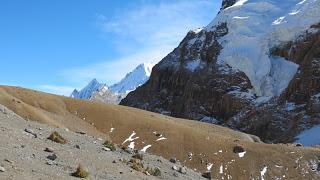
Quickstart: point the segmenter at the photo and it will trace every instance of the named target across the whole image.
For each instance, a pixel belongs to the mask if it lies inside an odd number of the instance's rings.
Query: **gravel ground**
[[[174,164],[163,158],[145,153],[143,160],[144,167],[158,167],[161,171],[161,176],[155,177],[133,170],[130,164],[124,162],[130,160],[132,155],[122,150],[118,149],[114,152],[104,150],[102,145],[104,141],[104,137],[95,137],[84,134],[71,132],[64,129],[59,129],[35,122],[27,121],[23,119],[6,108],[0,105],[0,179],[58,179],[74,179],[71,175],[76,169],[79,164],[83,165],[89,173],[88,179],[203,179],[200,174],[190,169],[186,169],[186,175],[172,169],[175,165],[178,169],[182,166],[178,164]],[[57,131],[63,137],[68,140],[68,144],[59,144],[46,139],[53,131]],[[52,156],[54,154],[58,157],[53,161],[48,159],[48,156]],[[46,147],[54,151],[52,152],[45,152]]]

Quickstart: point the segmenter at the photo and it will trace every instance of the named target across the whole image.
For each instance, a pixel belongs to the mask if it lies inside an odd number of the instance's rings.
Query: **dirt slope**
[[[0,173],[0,180],[15,179],[31,180],[40,179],[53,180],[57,179],[61,180],[78,179],[71,175],[80,163],[88,171],[89,175],[87,179],[91,180],[101,179],[105,180],[124,179],[163,179],[165,180],[174,178],[183,180],[202,179],[200,173],[197,173],[190,169],[187,169],[187,174],[181,174],[171,169],[173,164],[162,158],[154,155],[144,154],[142,163],[147,167],[153,168],[158,167],[161,172],[161,176],[148,176],[141,172],[135,171],[131,168],[131,164],[125,163],[130,160],[132,155],[119,149],[115,151],[104,151],[102,143],[105,141],[102,139],[83,134],[79,134],[62,129],[54,128],[50,126],[30,121],[26,121],[17,115],[4,108],[0,104],[0,109],[5,111],[0,111],[0,166],[6,171]],[[67,139],[67,144],[59,144],[46,139],[54,130],[64,137],[63,138]],[[54,160],[50,160],[46,157],[54,155],[58,157]],[[32,134],[26,132],[25,128],[37,135],[36,139]],[[48,147],[54,151],[50,152],[43,151]]]
[[[254,143],[252,136],[225,128],[204,123],[173,118],[132,108],[120,106],[103,104],[67,98],[15,87],[6,87],[2,86],[0,89],[0,104],[4,105],[22,117],[75,131],[84,131],[89,134],[98,136],[109,135],[115,143],[121,144],[135,131],[136,135],[132,137],[134,139],[136,149],[140,149],[148,145],[153,145],[146,151],[154,154],[163,156],[165,158],[175,157],[188,166],[196,169],[202,172],[206,170],[207,163],[213,163],[212,172],[214,177],[220,179],[246,179],[250,178],[261,179],[264,169],[268,169],[263,176],[267,179],[271,178],[294,179],[316,179],[320,177],[319,167],[320,151],[314,148],[307,148],[295,147],[291,145],[272,145],[260,143]],[[243,158],[232,152],[235,145],[240,145],[245,148],[246,153]],[[160,134],[167,139],[156,141]],[[153,133],[157,131],[158,137]],[[124,145],[130,145],[127,141]],[[115,129],[110,133],[111,128]]]

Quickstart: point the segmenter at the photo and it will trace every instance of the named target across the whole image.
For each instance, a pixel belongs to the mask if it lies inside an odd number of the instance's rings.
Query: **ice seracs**
[[[222,64],[230,66],[245,73],[250,80],[253,87],[253,92],[259,96],[278,96],[286,87],[297,71],[298,65],[288,61],[283,58],[273,57],[271,51],[273,47],[281,46],[281,43],[290,41],[295,39],[306,31],[311,25],[319,22],[320,12],[320,0],[314,0],[305,1],[295,0],[271,0],[267,1],[261,0],[238,0],[234,5],[220,11],[218,15],[204,30],[213,32],[218,24],[226,22],[228,27],[228,34],[224,36],[219,40],[223,47],[217,61]]]

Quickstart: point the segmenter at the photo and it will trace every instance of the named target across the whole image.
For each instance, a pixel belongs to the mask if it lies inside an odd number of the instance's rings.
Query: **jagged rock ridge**
[[[314,95],[320,92],[318,85],[318,72],[319,66],[317,50],[319,46],[315,40],[319,33],[317,29],[320,15],[319,11],[320,1],[304,1],[300,2],[272,0],[267,2],[259,0],[245,1],[223,1],[223,6],[216,19],[201,31],[190,31],[177,48],[154,67],[149,81],[127,96],[121,103],[122,104],[165,114],[173,116],[199,120],[221,124],[260,136],[263,140],[271,142],[292,142],[297,133],[318,123],[319,116],[318,112],[309,115],[310,110],[299,111],[299,116],[286,110],[294,98],[295,105],[300,100],[299,104],[309,104],[317,101]],[[318,106],[316,102],[306,106],[307,110]],[[313,49],[313,53],[308,52],[309,48]]]

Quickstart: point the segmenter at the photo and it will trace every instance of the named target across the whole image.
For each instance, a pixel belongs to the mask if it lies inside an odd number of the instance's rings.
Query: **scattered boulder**
[[[80,145],[75,145],[75,148],[80,149],[81,149]]]
[[[173,175],[175,177],[179,177],[179,174],[176,172],[174,172]]]
[[[85,168],[81,165],[79,165],[74,173],[72,173],[72,176],[80,178],[87,178],[89,174],[87,170],[85,170]]]
[[[76,131],[77,134],[86,135],[86,132],[80,131]]]
[[[177,161],[177,159],[175,158],[171,158],[169,161],[172,163],[176,163]]]
[[[172,168],[173,170],[178,171],[178,167],[174,165]]]
[[[52,154],[52,155],[47,156],[47,159],[54,161],[55,160],[58,158],[56,154]]]
[[[204,172],[202,175],[202,177],[206,178],[207,179],[212,179],[212,175],[210,171],[206,171],[208,172]]]
[[[245,152],[245,149],[240,145],[238,145],[234,147],[233,150],[234,153],[240,153]]]
[[[30,128],[26,128],[24,131],[32,135],[36,138],[37,138],[37,134],[31,129]]]
[[[50,147],[46,147],[44,151],[47,152],[51,153],[54,152],[54,149]]]
[[[64,144],[68,143],[67,142],[67,140],[62,137],[59,133],[55,131],[55,132],[52,133],[48,138],[48,139],[57,143]]]
[[[295,144],[296,147],[302,147],[304,146],[300,143]]]
[[[105,151],[110,151],[112,150],[106,147],[101,148]]]
[[[9,162],[7,163],[13,164],[13,161],[12,161],[8,159],[4,159],[4,161]]]
[[[5,168],[1,166],[0,167],[0,172],[5,172]]]
[[[179,168],[179,172],[182,174],[187,174],[187,168],[184,166]]]

